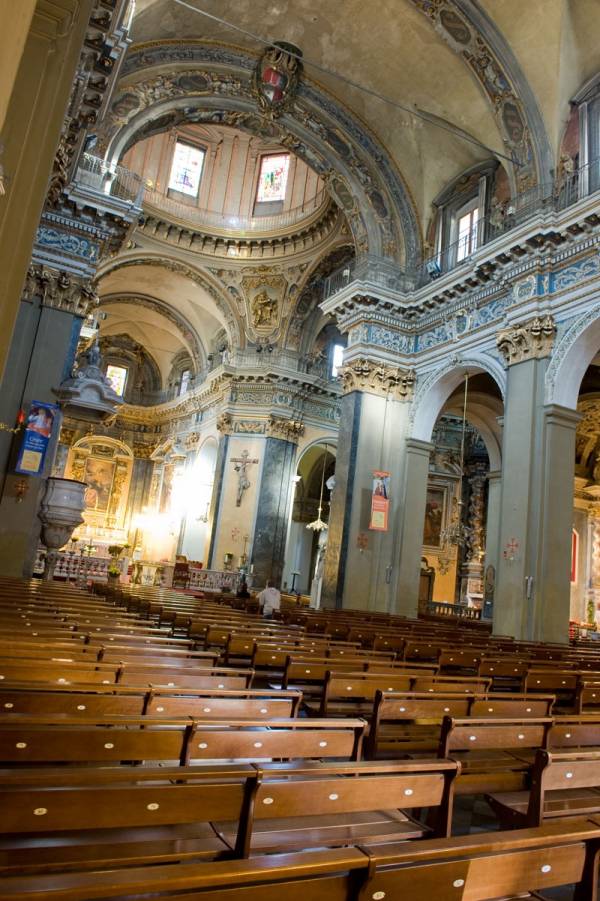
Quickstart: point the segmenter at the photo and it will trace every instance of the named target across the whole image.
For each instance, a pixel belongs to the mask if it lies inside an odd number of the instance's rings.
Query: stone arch
[[[597,304],[579,316],[570,324],[554,349],[545,377],[545,403],[576,409],[581,382],[587,368],[600,349],[600,308]]]
[[[434,4],[423,0],[412,0],[413,4],[426,16],[435,30],[456,54],[460,56],[480,85],[494,111],[507,153],[519,165],[513,176],[513,190],[525,190],[535,183],[541,183],[548,179],[554,166],[554,158],[542,116],[533,91],[506,39],[476,0],[440,0]]]
[[[415,263],[421,256],[420,228],[413,204],[396,166],[385,149],[357,118],[304,75],[292,110],[269,124],[259,115],[251,87],[251,77],[257,58],[239,50],[204,45],[198,40],[183,43],[139,45],[128,57],[123,70],[121,89],[113,101],[98,144],[111,162],[116,162],[131,143],[154,132],[171,127],[180,121],[215,122],[273,138],[301,158],[324,178],[333,197],[345,213],[352,231],[357,251],[387,257],[408,265]]]
[[[113,271],[135,266],[157,266],[186,277],[206,293],[214,303],[225,323],[228,338],[231,346],[243,347],[245,343],[244,331],[234,307],[234,302],[220,283],[210,277],[203,269],[177,259],[160,254],[139,251],[133,254],[110,259],[99,268],[96,278],[96,283]]]
[[[444,406],[452,394],[462,381],[465,372],[472,373],[486,372],[496,383],[503,398],[505,397],[506,375],[504,370],[497,361],[483,353],[472,353],[467,355],[454,357],[443,366],[423,374],[421,384],[419,375],[411,413],[411,438],[430,442],[434,425]],[[480,421],[484,419],[480,413]]]

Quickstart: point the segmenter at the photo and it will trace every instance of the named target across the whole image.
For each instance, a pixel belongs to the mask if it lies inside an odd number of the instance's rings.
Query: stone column
[[[394,612],[405,616],[416,617],[418,610],[418,598],[426,502],[430,455],[435,446],[431,443],[415,439],[408,439],[406,443],[403,484],[404,489],[400,507],[399,527],[397,536],[399,552],[398,576],[395,582],[395,601]]]
[[[214,559],[223,485],[225,473],[225,467],[228,456],[230,427],[231,417],[226,414],[221,414],[217,420],[217,427],[220,433],[210,507],[210,517],[208,525],[210,535],[207,568],[221,568],[221,565],[216,563]]]
[[[13,425],[20,409],[28,406],[31,401],[56,402],[52,389],[58,387],[73,365],[81,323],[96,298],[88,282],[42,266],[32,266],[19,311],[15,340],[11,344],[6,372],[0,388],[0,421]],[[42,478],[27,476],[28,490],[21,503],[15,504],[15,486],[23,477],[12,472],[22,437],[21,432],[13,438],[8,432],[0,432],[0,473],[4,474],[0,495],[0,571],[3,575],[19,577],[31,575],[41,526],[36,515]],[[56,423],[46,457],[44,476],[50,474],[59,430]]]
[[[552,317],[548,315],[514,325],[498,334],[497,343],[507,362],[508,372],[504,422],[500,533],[500,548],[496,597],[494,608],[494,631],[521,639],[556,642],[567,642],[570,600],[569,581],[573,494],[573,471],[576,413],[562,408],[544,406],[544,377],[556,330]]]
[[[293,486],[292,477],[294,473],[298,438],[304,433],[304,426],[298,422],[271,416],[267,428],[267,437],[264,443],[264,455],[258,499],[251,558],[254,569],[254,581],[256,585],[264,585],[269,578],[279,587],[282,578],[285,555],[285,548],[291,503],[293,496]]]
[[[594,510],[590,520],[590,586],[588,594],[588,599],[594,602],[596,612],[600,601],[600,516],[598,510]]]
[[[393,610],[395,601],[394,584],[397,578],[398,531],[403,492],[403,469],[405,441],[409,423],[409,404],[414,386],[414,372],[359,356],[345,364],[340,374],[346,395],[343,399],[336,465],[336,486],[332,499],[328,542],[324,566],[323,605],[374,610]],[[369,530],[373,476],[373,470],[390,471],[388,531],[380,532]]]
[[[488,498],[486,524],[486,533],[484,567],[484,579],[487,578],[489,567],[493,567],[493,583],[487,589],[484,581],[484,616],[488,617],[492,615],[493,607],[488,606],[493,603],[493,596],[486,598],[486,591],[489,595],[491,588],[495,594],[496,579],[498,566],[500,531],[501,477],[501,471],[488,472],[487,478],[488,482]]]
[[[4,149],[2,157],[6,193],[0,204],[0,296],[2,300],[0,311],[0,377],[7,362],[10,343],[19,310],[19,304],[32,246],[45,198],[67,106],[71,92],[85,34],[94,5],[93,0],[55,0],[37,3],[15,78],[6,116],[7,127],[3,130]],[[15,7],[16,18],[21,18],[20,2]]]

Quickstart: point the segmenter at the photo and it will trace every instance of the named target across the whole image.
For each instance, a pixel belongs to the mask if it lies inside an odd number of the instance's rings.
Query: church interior
[[[600,875],[600,299],[600,79],[600,0],[112,0],[0,0],[0,900],[223,901],[415,899],[596,901]]]

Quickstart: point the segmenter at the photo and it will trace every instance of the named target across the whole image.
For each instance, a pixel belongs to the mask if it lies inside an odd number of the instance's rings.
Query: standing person
[[[271,580],[267,580],[266,587],[258,596],[258,603],[264,617],[272,617],[273,613],[275,610],[279,611],[281,604],[281,593],[273,584]]]

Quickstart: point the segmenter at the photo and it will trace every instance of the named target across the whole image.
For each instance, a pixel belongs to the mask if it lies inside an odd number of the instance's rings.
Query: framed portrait
[[[440,548],[441,544],[441,533],[445,526],[447,502],[447,495],[448,491],[447,487],[429,484],[427,490],[423,537],[423,546],[433,548]]]
[[[113,460],[102,459],[94,457],[88,457],[85,464],[84,479],[88,486],[85,492],[85,509],[92,512],[104,513],[108,511],[111,495],[115,465]]]

